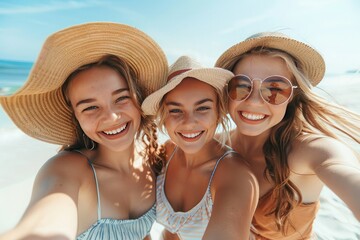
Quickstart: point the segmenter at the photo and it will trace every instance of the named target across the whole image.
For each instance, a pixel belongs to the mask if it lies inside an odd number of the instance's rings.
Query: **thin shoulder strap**
[[[168,160],[166,166],[166,171],[167,169],[169,164],[175,154],[176,150],[177,150],[178,146],[176,145]]]
[[[223,158],[227,155],[231,153],[237,153],[233,150],[229,150],[227,151],[218,159],[212,172],[210,178],[208,186],[209,188],[211,185],[212,180],[218,165]]]
[[[94,166],[93,165],[92,161],[83,153],[79,150],[72,150],[79,153],[84,156],[87,160],[93,171],[94,175],[95,182],[96,186],[97,198],[97,216],[98,220],[102,219],[101,218],[101,202],[100,198],[99,185],[98,183],[96,171]]]

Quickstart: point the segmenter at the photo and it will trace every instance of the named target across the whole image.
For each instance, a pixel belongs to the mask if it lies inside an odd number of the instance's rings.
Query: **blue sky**
[[[17,0],[11,1],[1,0],[0,5],[0,59],[35,61],[43,43],[48,35],[63,28],[82,23],[94,21],[107,21],[124,23],[136,27],[145,32],[155,39],[163,49],[171,63],[178,57],[185,54],[195,57],[206,66],[212,66],[220,54],[234,44],[259,31],[279,31],[294,37],[311,45],[323,55],[327,64],[327,73],[341,73],[351,69],[360,69],[360,33],[359,29],[360,21],[360,1],[356,0],[226,0],[219,1],[209,0],[198,0],[124,1],[120,0],[116,1],[87,0],[83,1],[51,0],[45,1]]]

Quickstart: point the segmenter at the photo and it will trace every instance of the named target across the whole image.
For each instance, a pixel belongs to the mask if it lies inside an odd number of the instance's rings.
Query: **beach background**
[[[33,63],[36,59],[47,36],[59,30],[70,26],[87,22],[101,21],[116,22],[130,25],[143,31],[152,37],[164,51],[170,65],[181,55],[190,55],[206,66],[213,66],[219,55],[229,47],[255,33],[266,31],[276,31],[289,35],[314,47],[322,54],[326,63],[326,77],[315,90],[332,101],[345,105],[360,114],[360,31],[356,30],[360,22],[360,0],[240,0],[229,0],[215,1],[211,0],[153,1],[93,0],[53,0],[49,1],[35,0],[0,0],[0,95],[5,95],[15,91],[24,83]],[[36,173],[48,158],[55,155],[60,146],[45,143],[23,134],[0,108],[0,233],[13,226],[20,218],[30,199],[32,186]],[[321,195],[321,207],[315,222],[315,230],[321,240],[360,240],[360,224],[341,200],[332,193],[329,189],[325,188]],[[155,224],[152,233],[156,240],[162,228],[159,224]],[[360,153],[359,144],[352,145]]]
[[[21,132],[11,121],[4,111],[0,107],[0,223],[0,232],[4,231],[14,226],[21,217],[30,199],[33,181],[37,172],[47,159],[56,154],[59,146],[39,141],[28,136]],[[326,187],[321,194],[321,207],[315,222],[315,230],[320,240],[353,240],[360,239],[360,223],[356,220],[351,212],[342,201]],[[360,92],[360,73],[353,72],[343,74],[326,76],[315,91],[333,101],[336,97],[336,102],[344,105],[357,112],[360,112],[360,99],[358,95]],[[24,82],[32,64],[28,62],[3,61],[0,61],[0,88],[2,96],[8,94],[19,88]],[[153,239],[157,240],[162,228],[159,224],[155,224],[152,230]],[[360,152],[359,145],[354,145],[358,152]],[[161,136],[163,140],[167,136]]]

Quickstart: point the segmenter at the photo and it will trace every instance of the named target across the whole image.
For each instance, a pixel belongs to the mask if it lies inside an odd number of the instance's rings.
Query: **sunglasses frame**
[[[287,78],[283,76],[279,75],[272,75],[267,77],[263,79],[257,78],[253,78],[253,79],[248,76],[244,74],[237,74],[228,81],[226,85],[226,91],[228,96],[231,100],[240,102],[244,101],[249,98],[252,93],[254,89],[254,81],[260,81],[259,95],[261,96],[262,100],[268,104],[273,105],[277,105],[275,106],[281,105],[287,102],[293,95],[294,89],[298,88],[298,86],[292,84],[292,82]],[[290,84],[291,88],[291,92],[289,96],[284,102],[277,104],[270,103],[269,101],[265,100],[262,94],[261,89],[262,83],[266,80],[273,77],[279,77],[285,80]],[[244,99],[240,100],[235,99],[231,98],[231,97],[229,93],[229,83],[235,78],[239,77],[240,76],[244,77],[250,80],[251,84],[251,89],[247,96]]]

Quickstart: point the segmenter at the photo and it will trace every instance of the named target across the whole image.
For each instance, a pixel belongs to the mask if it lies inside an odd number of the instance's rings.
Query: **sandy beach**
[[[30,198],[32,185],[36,174],[45,161],[57,152],[60,146],[45,143],[30,137],[21,132],[10,120],[0,107],[0,181],[0,233],[14,226],[20,218],[26,207]],[[321,198],[321,207],[315,222],[315,230],[320,239],[327,240],[353,240],[360,239],[360,224],[354,217],[350,211],[342,201],[332,193],[329,189],[325,188],[322,193]],[[326,83],[319,87],[324,89],[333,96],[336,96],[337,102],[345,105],[357,112],[360,112],[360,99],[357,95],[360,91],[360,74],[355,75],[327,77]],[[155,224],[152,231],[153,239],[157,239],[162,228],[159,224]],[[355,144],[355,148],[359,151],[359,146]]]

